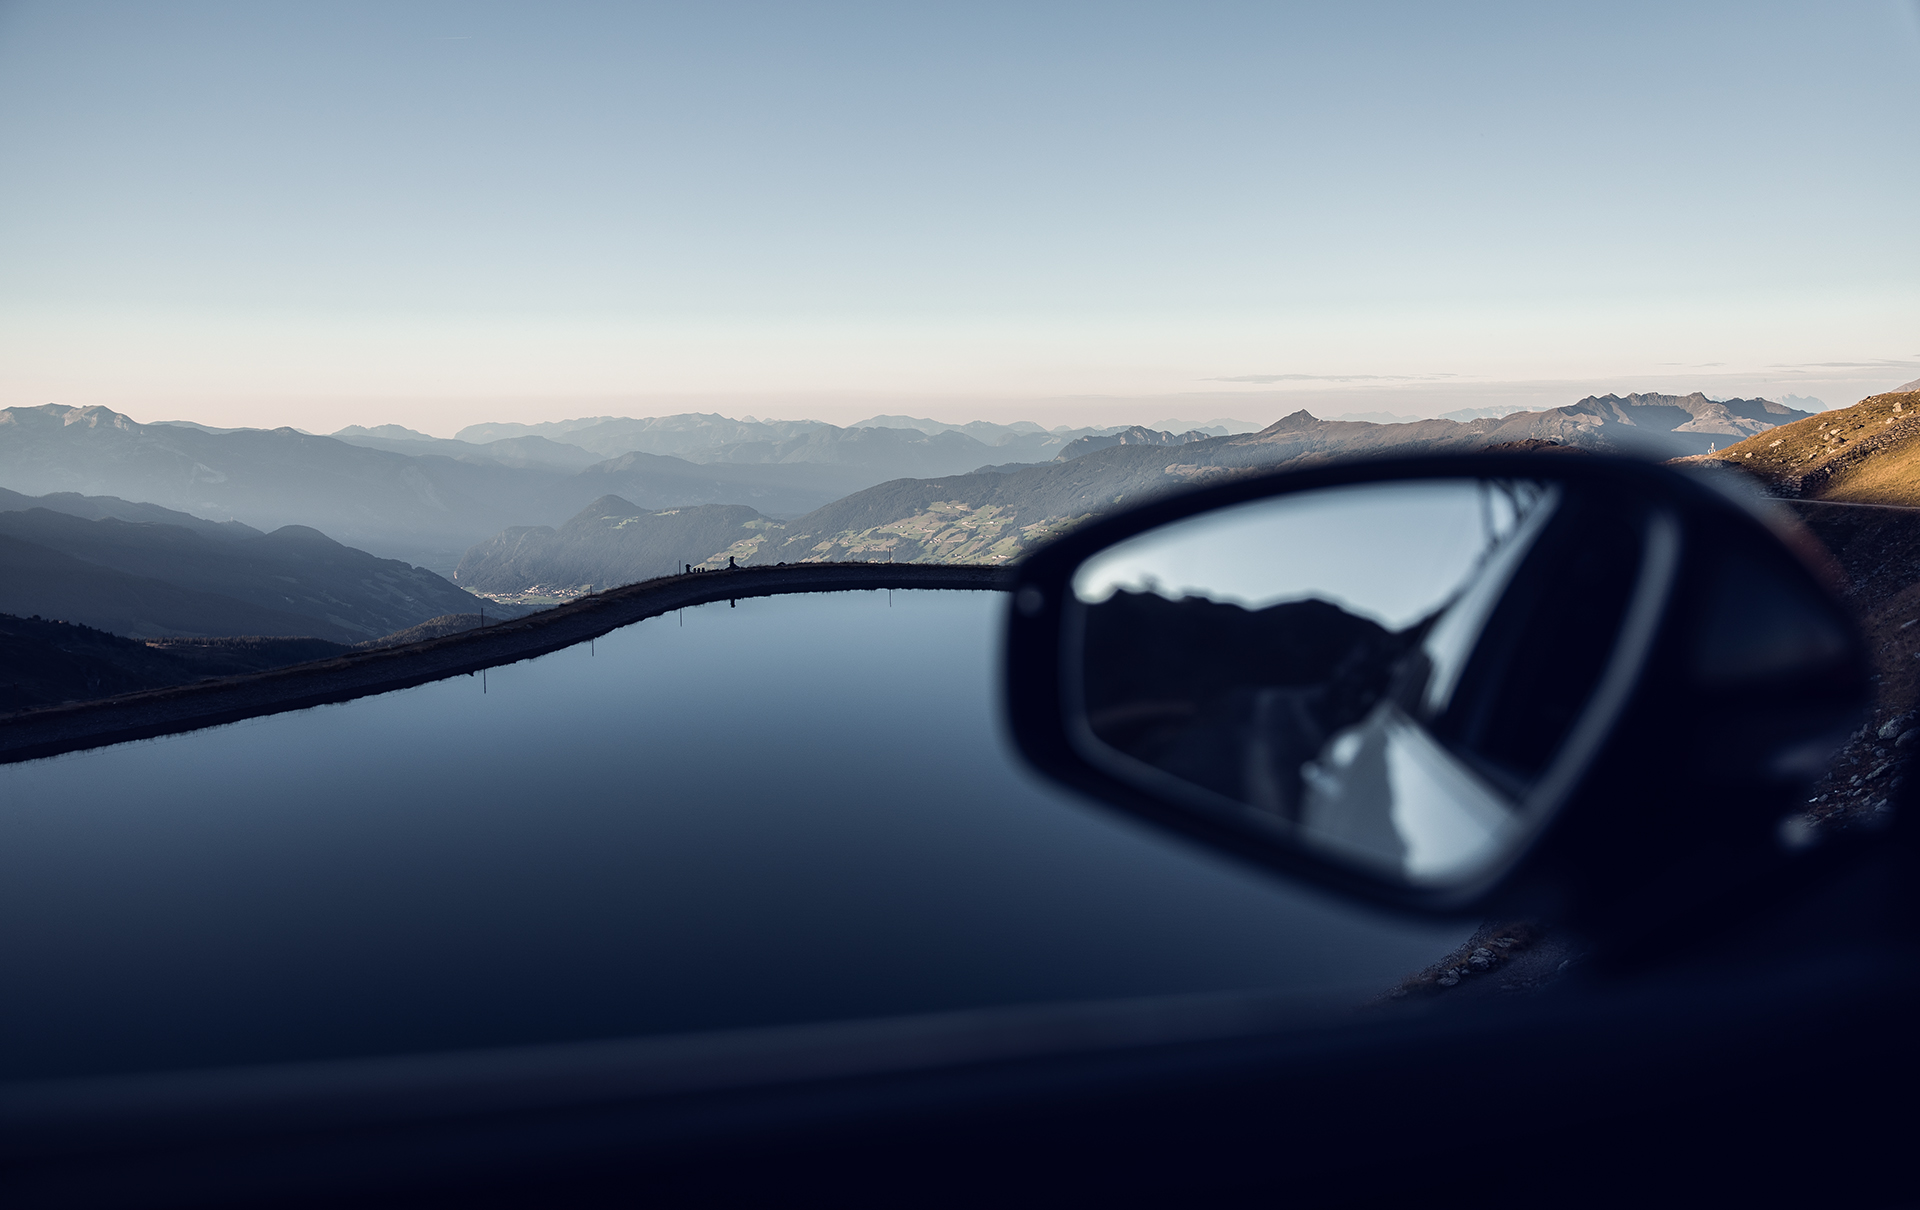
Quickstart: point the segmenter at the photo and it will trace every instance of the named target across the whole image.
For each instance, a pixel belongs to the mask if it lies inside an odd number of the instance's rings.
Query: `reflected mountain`
[[[1400,658],[1421,643],[1431,618],[1396,633],[1321,598],[1285,602],[1257,609],[1195,596],[1172,600],[1154,593],[1122,591],[1086,609],[1085,716],[1096,737],[1123,754],[1238,801],[1267,805],[1294,818],[1301,800],[1300,766],[1317,754],[1331,735],[1360,721],[1387,691]]]

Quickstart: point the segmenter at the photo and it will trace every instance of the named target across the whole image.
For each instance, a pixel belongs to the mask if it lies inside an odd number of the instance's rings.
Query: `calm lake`
[[[527,663],[357,701],[0,769],[0,1078],[27,1078],[590,1039],[1012,1004],[1245,989],[1349,989],[1364,999],[1447,951],[1470,931],[1380,916],[1239,867],[1050,787],[1024,769],[999,728],[996,671],[1004,597],[996,593],[885,591],[763,598],[684,610]]]

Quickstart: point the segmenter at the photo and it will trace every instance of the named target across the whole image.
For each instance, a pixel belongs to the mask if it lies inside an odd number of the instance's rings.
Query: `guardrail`
[[[758,567],[674,575],[600,592],[552,609],[447,636],[250,674],[0,716],[0,763],[12,763],[369,696],[537,657],[602,635],[623,626],[694,605],[780,594],[881,589],[1003,590],[1012,570],[993,566],[871,563],[832,563]]]

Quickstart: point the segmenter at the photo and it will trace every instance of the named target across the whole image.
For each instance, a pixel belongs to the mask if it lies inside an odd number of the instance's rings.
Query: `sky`
[[[444,436],[471,422],[702,411],[847,422],[877,413],[1073,425],[1379,411],[1412,416],[1495,405],[1553,406],[1607,390],[1817,397],[1837,406],[1920,376],[1920,5],[1911,0],[1824,4],[1003,4],[275,3],[0,3],[0,404],[104,404],[139,418],[310,429],[396,422]]]
[[[1486,483],[1466,479],[1339,488],[1288,495],[1215,510],[1153,529],[1099,552],[1074,572],[1074,594],[1089,605],[1105,601],[1116,591],[1155,592],[1172,600],[1197,596],[1259,610],[1281,602],[1320,599],[1397,632],[1427,617],[1459,592],[1495,540],[1486,527],[1490,494]],[[1359,549],[1377,552],[1376,558],[1354,559]]]

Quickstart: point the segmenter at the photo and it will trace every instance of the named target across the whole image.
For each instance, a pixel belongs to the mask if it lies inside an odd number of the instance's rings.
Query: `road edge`
[[[680,608],[726,600],[795,593],[888,589],[1005,590],[1013,571],[1004,566],[867,563],[834,563],[742,568],[663,577],[601,592],[552,609],[447,636],[261,672],[85,702],[68,703],[0,716],[0,764],[18,763],[85,749],[150,738],[379,694],[537,657]]]

